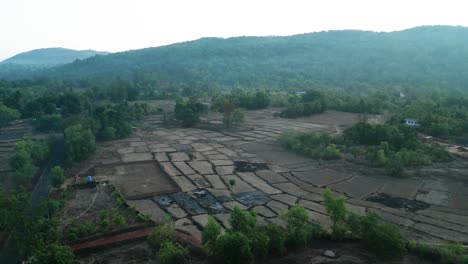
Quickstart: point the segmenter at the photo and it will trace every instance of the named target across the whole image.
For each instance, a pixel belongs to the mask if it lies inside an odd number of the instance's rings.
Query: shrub
[[[447,242],[441,246],[433,246],[421,244],[413,243],[409,242],[409,249],[421,257],[438,263],[447,264],[451,264],[468,263],[468,255],[465,251],[461,243],[451,242]]]
[[[333,223],[332,228],[332,236],[337,239],[339,239],[343,237],[345,230],[343,225],[346,217],[346,209],[344,201],[344,197],[334,198],[332,192],[328,187],[323,193],[325,208]]]
[[[137,219],[142,222],[150,222],[151,220],[151,219],[150,215],[141,213],[138,213],[137,215]]]
[[[125,225],[126,223],[126,219],[123,215],[119,214],[115,214],[117,215],[113,215],[113,223],[117,225]]]
[[[230,219],[233,231],[237,231],[245,233],[247,233],[254,229],[256,225],[256,216],[255,212],[242,210],[239,206],[236,206],[231,214]]]
[[[59,187],[63,184],[65,180],[64,171],[60,166],[56,166],[51,169],[51,181],[53,186],[55,187]]]
[[[117,130],[113,127],[105,127],[102,133],[102,138],[106,140],[110,140],[118,138],[117,137]]]
[[[232,118],[232,123],[234,124],[238,124],[243,122],[244,120],[244,112],[242,110],[238,109],[237,109],[230,115],[232,115],[231,120]]]
[[[241,263],[243,259],[251,257],[251,250],[249,244],[249,240],[246,235],[240,232],[228,232],[218,237],[215,248],[215,256],[219,258],[224,261],[221,263],[233,263],[231,264]]]
[[[66,246],[58,245],[49,245],[44,247],[39,247],[33,254],[28,263],[33,264],[70,264],[74,262],[74,255],[70,247]]]
[[[282,213],[282,214],[279,216],[287,221],[287,227],[286,244],[291,247],[300,247],[305,246],[310,238],[312,233],[312,229],[311,225],[307,222],[308,218],[307,212],[302,206],[298,205],[293,205],[289,210]]]
[[[424,150],[427,154],[431,156],[433,161],[436,162],[449,162],[454,160],[454,159],[453,155],[448,152],[447,150],[442,147],[438,146],[431,146],[429,147],[428,147]]]
[[[221,226],[216,221],[213,216],[209,216],[208,221],[203,230],[202,235],[202,244],[207,247],[208,250],[210,254],[213,254],[217,238],[221,233]]]
[[[166,241],[174,241],[175,239],[175,231],[172,225],[172,223],[168,222],[166,222],[154,228],[154,230],[150,233],[148,237],[148,241],[153,247],[158,248]]]
[[[199,118],[200,113],[204,111],[204,106],[193,98],[191,98],[187,101],[183,101],[183,100],[179,98],[176,100],[175,113],[176,119],[180,120],[181,121],[183,126],[192,126],[198,123],[200,119]]]
[[[269,250],[269,247],[270,239],[265,233],[258,230],[256,230],[249,235],[250,245],[251,250],[252,254],[256,257],[264,257],[268,254]]]
[[[398,228],[394,225],[380,222],[379,217],[376,213],[371,212],[362,217],[353,214],[348,220],[349,226],[356,236],[362,239],[365,244],[380,258],[402,258],[406,253],[406,241],[401,234]]]
[[[96,229],[96,225],[91,221],[90,220],[86,220],[79,226],[78,231],[78,236],[81,237],[82,237],[95,233]]]
[[[383,149],[379,149],[377,152],[376,158],[378,163],[381,165],[385,165],[387,162],[387,158],[384,150]]]
[[[400,157],[395,155],[388,160],[388,161],[386,165],[386,169],[390,174],[391,176],[400,177],[404,176],[404,171],[403,162],[402,162]]]
[[[340,159],[342,156],[341,152],[340,151],[336,146],[335,144],[330,144],[324,149],[322,154],[322,158],[328,160],[336,159]]]
[[[159,253],[159,259],[161,264],[182,264],[187,262],[188,260],[188,250],[180,245],[171,241],[166,241],[162,243]]]
[[[265,227],[264,226],[263,232],[269,237],[268,246],[268,252],[271,254],[278,255],[282,255],[286,252],[285,243],[286,238],[285,233],[281,228],[273,224],[270,224]]]

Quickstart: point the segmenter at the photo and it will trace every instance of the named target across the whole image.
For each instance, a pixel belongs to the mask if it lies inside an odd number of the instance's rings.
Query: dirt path
[[[94,248],[113,244],[137,239],[146,237],[153,231],[154,227],[147,228],[138,230],[101,238],[99,239],[84,242],[79,244],[71,245],[71,249],[74,251],[77,251]],[[193,245],[198,246],[201,244],[201,241],[191,236],[181,232],[177,232],[176,234],[178,238],[184,241]]]
[[[98,185],[96,186],[97,190],[92,199],[91,203],[86,210],[81,213],[79,213],[81,214],[77,217],[80,218],[84,215],[91,209],[95,202],[101,190],[100,186]]]

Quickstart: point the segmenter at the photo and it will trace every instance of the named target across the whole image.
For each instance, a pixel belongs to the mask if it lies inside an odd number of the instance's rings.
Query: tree
[[[334,198],[332,192],[329,188],[326,188],[323,194],[325,208],[333,223],[332,228],[332,233],[333,237],[337,238],[341,238],[345,231],[343,227],[338,224],[344,224],[346,216],[346,209],[344,201],[345,201],[344,197],[342,196],[338,198]]]
[[[232,113],[233,113],[235,109],[235,105],[229,102],[230,101],[225,101],[223,105],[223,111],[224,115],[223,122],[226,126],[228,128],[230,128],[233,122],[232,117]]]
[[[51,169],[51,181],[53,186],[55,187],[59,187],[63,184],[65,180],[64,171],[60,166],[56,166]]]
[[[339,159],[343,156],[342,155],[340,151],[336,146],[335,144],[330,144],[324,149],[322,155],[323,159],[330,160],[335,159]]]
[[[2,103],[0,101],[0,127],[4,126],[4,125],[8,124],[8,122],[18,119],[20,117],[20,113],[15,109],[10,108],[6,106]]]
[[[17,184],[25,184],[29,182],[37,172],[39,168],[36,166],[48,156],[49,151],[48,146],[42,143],[38,142],[34,142],[30,140],[23,140],[16,143],[14,151],[14,154],[10,160],[10,164],[13,170],[14,180]]]
[[[96,149],[95,137],[89,129],[84,129],[80,124],[71,126],[65,129],[64,137],[65,145],[65,153],[67,161],[71,162],[74,161],[80,161],[84,160],[94,153]]]
[[[216,221],[213,216],[209,215],[208,221],[203,230],[202,235],[202,244],[208,248],[210,254],[213,254],[215,249],[216,241],[218,237],[221,233],[221,226]]]
[[[42,131],[59,130],[60,126],[60,122],[62,121],[62,116],[59,114],[51,114],[47,115],[42,115],[38,118],[36,119],[35,123],[34,123],[37,130]]]
[[[240,109],[236,109],[232,114],[231,119],[233,124],[238,124],[243,122],[244,120],[244,112]]]
[[[392,176],[398,177],[402,177],[404,174],[404,170],[403,163],[400,157],[401,156],[395,155],[391,157],[390,157],[387,162],[386,165],[386,169],[390,174]]]
[[[16,184],[21,185],[27,184],[33,177],[37,172],[38,171],[38,167],[31,163],[25,163],[20,168],[15,170],[13,176],[13,180],[14,180]]]
[[[182,121],[182,125],[185,126],[192,126],[198,123],[199,121],[199,116],[202,111],[204,111],[204,106],[193,98],[192,98],[185,102],[181,99],[179,97],[176,101],[176,105],[175,109],[176,119]]]
[[[75,92],[66,92],[60,99],[60,105],[62,110],[62,114],[65,115],[79,114],[82,110],[82,102],[83,102],[80,97],[80,95]]]

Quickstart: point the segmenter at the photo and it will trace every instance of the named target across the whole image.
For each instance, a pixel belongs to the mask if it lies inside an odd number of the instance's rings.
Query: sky
[[[91,0],[0,0],[0,61],[19,53],[39,48],[60,47],[82,50],[87,49],[113,52],[159,46],[206,37],[217,37],[287,35],[328,30],[353,29],[380,31],[396,31],[423,25],[455,25],[468,26],[468,1],[458,0],[320,0],[289,0],[285,1],[267,0],[234,0],[230,1],[218,0]]]

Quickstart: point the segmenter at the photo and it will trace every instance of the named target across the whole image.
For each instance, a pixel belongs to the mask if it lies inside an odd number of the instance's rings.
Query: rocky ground
[[[325,228],[331,224],[325,212],[321,194],[326,186],[345,197],[348,210],[360,214],[370,211],[378,212],[384,220],[397,224],[409,238],[421,241],[436,242],[443,240],[452,240],[468,243],[468,199],[467,180],[462,177],[468,175],[467,161],[459,160],[454,163],[410,170],[409,177],[402,179],[387,177],[382,170],[364,167],[348,161],[321,162],[286,150],[277,144],[276,139],[284,129],[338,133],[345,127],[359,120],[356,115],[352,123],[349,116],[345,118],[335,111],[327,117],[317,117],[316,124],[307,119],[288,120],[272,118],[271,111],[252,111],[247,114],[245,129],[238,132],[218,132],[197,128],[175,128],[163,127],[160,115],[147,116],[131,138],[116,141],[101,143],[94,158],[72,171],[78,176],[84,176],[94,171],[96,180],[115,180],[116,184],[125,185],[125,179],[130,183],[133,178],[140,180],[132,190],[142,189],[137,196],[128,197],[128,203],[136,206],[141,212],[149,214],[155,222],[162,221],[166,213],[175,218],[175,228],[199,238],[202,228],[211,213],[225,228],[229,227],[229,213],[236,205],[257,212],[259,226],[267,223],[284,224],[278,216],[279,212],[295,204],[301,204],[307,209],[310,221],[319,221]],[[175,185],[169,188],[158,187],[157,182],[166,176]],[[203,121],[212,124],[220,124],[220,115],[209,115]],[[122,167],[111,174],[98,168],[113,165]],[[141,168],[149,163],[155,164],[162,169],[160,172]],[[125,164],[133,166],[131,170],[125,168]],[[337,121],[332,123],[333,116]]]

